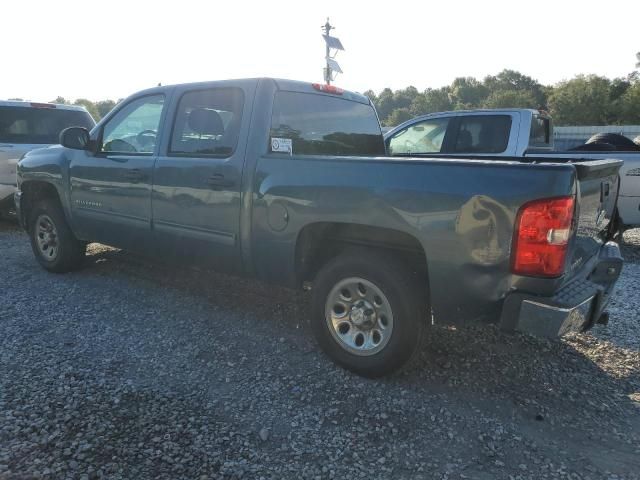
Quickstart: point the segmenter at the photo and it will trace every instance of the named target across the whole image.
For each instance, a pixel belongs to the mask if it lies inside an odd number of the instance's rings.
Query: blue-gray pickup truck
[[[407,363],[432,324],[460,324],[473,320],[498,321],[503,328],[548,336],[584,330],[600,320],[623,264],[618,246],[611,240],[611,218],[617,202],[620,160],[582,161],[578,159],[544,157],[512,159],[388,157],[376,112],[367,97],[325,85],[264,78],[166,86],[145,90],[124,100],[90,132],[76,126],[61,133],[61,145],[29,152],[19,163],[16,207],[39,264],[53,272],[65,272],[81,266],[87,243],[98,242],[158,258],[193,263],[290,287],[310,290],[310,321],[320,346],[338,364],[371,378],[389,373]]]

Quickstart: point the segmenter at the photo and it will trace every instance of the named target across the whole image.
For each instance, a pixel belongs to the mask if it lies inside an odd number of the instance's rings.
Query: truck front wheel
[[[411,359],[418,348],[427,320],[426,285],[421,290],[420,283],[408,268],[392,257],[381,253],[350,251],[333,259],[322,268],[315,279],[312,291],[312,327],[316,338],[322,349],[338,364],[360,375],[371,378],[385,375],[399,369]]]
[[[52,200],[45,200],[36,204],[29,214],[28,228],[32,249],[37,260],[46,270],[58,273],[68,272],[78,268],[82,263],[86,250],[86,244],[77,239],[67,224],[64,214],[59,204]]]

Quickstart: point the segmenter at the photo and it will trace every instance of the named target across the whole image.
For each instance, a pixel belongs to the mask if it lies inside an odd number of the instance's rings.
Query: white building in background
[[[640,125],[609,125],[605,126],[564,126],[562,127],[554,126],[554,141],[555,149],[560,150],[565,150],[582,144],[593,135],[599,133],[614,133],[621,134],[633,140],[640,135]]]

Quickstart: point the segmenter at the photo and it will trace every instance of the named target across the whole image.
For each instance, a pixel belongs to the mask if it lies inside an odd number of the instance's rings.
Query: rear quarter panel
[[[269,282],[293,284],[296,239],[304,227],[316,222],[344,222],[395,229],[414,236],[423,247],[427,258],[432,304],[436,316],[449,324],[480,316],[496,308],[509,290],[522,280],[510,275],[510,256],[514,220],[519,207],[530,199],[575,194],[575,169],[569,165],[535,165],[501,161],[367,158],[342,157],[324,158],[268,154],[258,158],[253,188],[252,254],[255,273]],[[288,221],[280,221],[285,213]]]

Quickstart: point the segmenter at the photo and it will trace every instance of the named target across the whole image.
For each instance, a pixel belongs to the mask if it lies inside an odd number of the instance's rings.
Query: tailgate
[[[619,183],[618,173],[624,161],[604,159],[600,160],[576,161],[574,165],[576,169],[578,186],[577,193],[577,212],[576,235],[573,253],[570,258],[569,270],[572,272],[580,268],[585,262],[598,253],[600,247],[610,239],[610,224],[614,215],[617,202]]]

